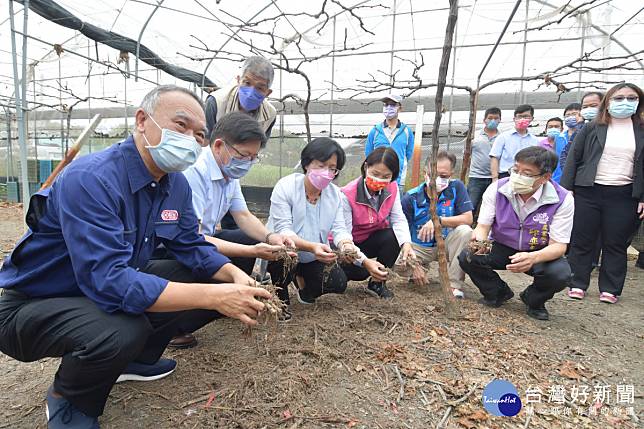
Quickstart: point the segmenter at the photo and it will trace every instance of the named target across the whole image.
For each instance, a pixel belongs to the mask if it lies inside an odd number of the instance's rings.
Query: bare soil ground
[[[599,304],[595,275],[588,299],[577,303],[560,294],[548,305],[552,320],[543,323],[528,318],[520,301],[515,298],[500,309],[486,309],[476,302],[480,295],[471,283],[465,290],[467,299],[458,302],[459,315],[447,317],[438,284],[423,288],[409,286],[405,281],[390,282],[397,298],[388,303],[365,294],[364,284],[353,283],[344,295],[323,296],[314,306],[292,305],[293,320],[285,325],[256,327],[250,337],[243,335],[239,321],[219,320],[198,332],[199,345],[195,349],[165,353],[178,361],[178,369],[170,377],[153,383],[123,383],[113,389],[101,422],[103,428],[426,428],[439,426],[451,428],[642,428],[644,387],[643,340],[644,271],[636,268],[631,260],[622,301],[616,305]],[[59,361],[53,358],[26,364],[0,354],[0,428],[45,428],[44,397]],[[528,387],[539,387],[544,394],[531,415],[525,408],[515,418],[493,417],[482,407],[482,390],[494,378],[510,380],[517,388],[523,401]],[[7,253],[22,232],[20,207],[3,204],[0,208],[0,247]],[[569,415],[558,415],[552,407],[568,408],[574,401],[570,393],[585,384],[592,390],[582,414],[574,407]],[[603,406],[595,405],[596,415],[589,414],[593,385],[610,385],[611,397]],[[616,404],[618,385],[634,386],[634,404]],[[517,295],[529,282],[528,276],[503,274]],[[547,403],[552,386],[565,386],[565,404]],[[633,407],[634,416],[629,416],[627,407]]]

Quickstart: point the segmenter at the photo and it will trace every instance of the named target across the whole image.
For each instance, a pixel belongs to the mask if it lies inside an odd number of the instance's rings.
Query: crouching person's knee
[[[144,315],[133,315],[119,314],[113,316],[114,318],[106,329],[92,341],[86,348],[87,351],[92,351],[92,355],[84,357],[96,360],[103,359],[109,360],[115,363],[122,363],[126,364],[132,361],[140,354],[146,343],[149,336],[152,332],[152,328],[148,320]]]
[[[551,286],[554,289],[558,292],[571,286],[572,272],[569,264],[566,258],[562,257],[547,264],[544,275],[548,278],[548,282]]]
[[[467,273],[471,265],[472,261],[472,256],[470,251],[466,249],[463,249],[457,257],[458,259],[459,264],[462,270]]]

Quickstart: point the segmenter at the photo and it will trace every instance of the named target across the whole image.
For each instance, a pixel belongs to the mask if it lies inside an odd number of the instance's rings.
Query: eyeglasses
[[[341,170],[340,170],[336,168],[328,168],[324,166],[311,166],[310,169],[315,170],[327,170],[330,172],[336,177],[338,176]]]
[[[533,175],[524,173],[525,172],[520,172],[515,168],[517,167],[514,167],[510,169],[510,172],[513,174],[517,174],[521,175],[525,177],[532,178],[537,178],[542,176],[542,174]]]
[[[515,119],[533,119],[532,115],[528,114],[519,114],[515,116]]]
[[[611,98],[612,101],[621,102],[622,102],[625,100],[629,101],[630,102],[635,102],[639,100],[639,98],[640,97],[631,95],[632,96],[616,96]]]
[[[255,164],[260,161],[258,155],[251,156],[245,155],[240,152],[234,146],[227,144],[229,143],[224,142],[226,147],[232,148],[239,156],[234,158],[243,161],[249,161],[253,164]]]

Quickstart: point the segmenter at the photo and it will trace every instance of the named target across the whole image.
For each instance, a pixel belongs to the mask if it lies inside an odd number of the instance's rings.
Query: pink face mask
[[[326,168],[320,169],[308,169],[306,175],[313,186],[320,191],[324,189],[332,182],[335,177],[334,173],[330,171]]]
[[[531,120],[526,118],[523,118],[515,120],[515,125],[517,129],[527,129],[529,126],[531,122]]]

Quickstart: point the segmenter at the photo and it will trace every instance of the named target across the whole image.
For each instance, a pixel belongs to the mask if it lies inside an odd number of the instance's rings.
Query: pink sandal
[[[610,304],[614,304],[618,302],[618,297],[610,293],[606,292],[601,292],[599,300],[602,302],[608,303]]]
[[[585,291],[581,289],[577,288],[570,288],[567,294],[569,298],[571,298],[577,300],[582,300],[585,296]]]

